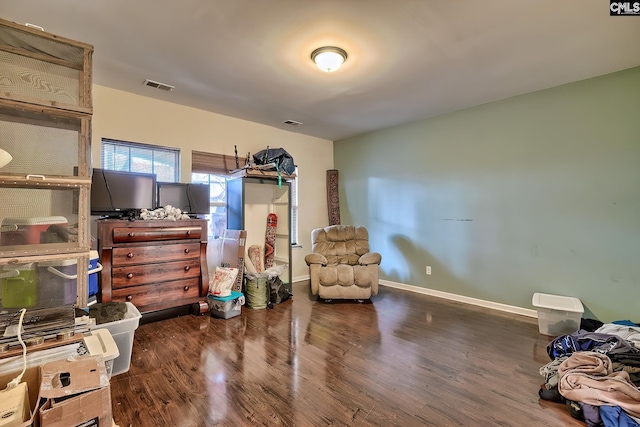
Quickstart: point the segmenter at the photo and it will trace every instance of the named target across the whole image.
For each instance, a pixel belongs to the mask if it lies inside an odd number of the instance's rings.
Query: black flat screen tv
[[[156,182],[156,174],[150,174],[116,171],[93,168],[91,195],[91,214],[105,216],[122,216],[134,211],[138,211],[142,209],[151,209],[155,208]]]
[[[181,209],[181,211],[190,215],[206,215],[210,213],[210,192],[208,184],[195,184],[163,182],[157,182],[157,207],[164,207],[168,205]]]

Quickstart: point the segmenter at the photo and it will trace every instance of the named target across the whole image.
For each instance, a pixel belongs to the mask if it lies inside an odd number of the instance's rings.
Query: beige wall
[[[101,86],[93,85],[92,158],[94,167],[100,167],[100,145],[101,137],[164,146],[181,148],[181,177],[183,182],[189,182],[191,173],[191,150],[220,153],[234,155],[234,145],[237,145],[239,154],[246,156],[247,152],[254,153],[268,146],[284,148],[292,155],[299,170],[299,238],[302,248],[293,250],[292,274],[294,278],[308,275],[308,269],[304,261],[304,255],[310,251],[310,234],[312,229],[327,225],[326,193],[325,178],[326,170],[333,168],[333,142],[255,123],[116,90]]]

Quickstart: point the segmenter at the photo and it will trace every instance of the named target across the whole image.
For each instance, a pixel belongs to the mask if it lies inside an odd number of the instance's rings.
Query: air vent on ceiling
[[[143,84],[143,85],[162,90],[166,91],[170,91],[176,88],[174,86],[159,82],[148,79],[146,79]]]
[[[303,123],[297,121],[291,120],[286,120],[282,123],[293,126],[301,126]]]

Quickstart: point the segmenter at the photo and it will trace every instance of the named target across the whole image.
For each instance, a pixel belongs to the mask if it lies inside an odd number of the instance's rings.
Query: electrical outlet
[[[431,267],[432,266],[426,266],[426,273],[427,275],[431,275],[432,274]]]

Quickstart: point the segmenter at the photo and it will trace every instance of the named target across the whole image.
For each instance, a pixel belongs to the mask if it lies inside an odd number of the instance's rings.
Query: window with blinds
[[[101,145],[101,168],[110,170],[143,173],[155,173],[157,181],[162,182],[180,182],[180,150],[176,148],[157,146],[139,143],[129,142],[102,138]]]
[[[198,151],[192,151],[192,173],[199,173],[228,176],[230,172],[236,169],[241,168],[246,164],[246,159],[242,158],[238,158],[236,163],[235,156],[231,156],[222,154],[202,152]]]

